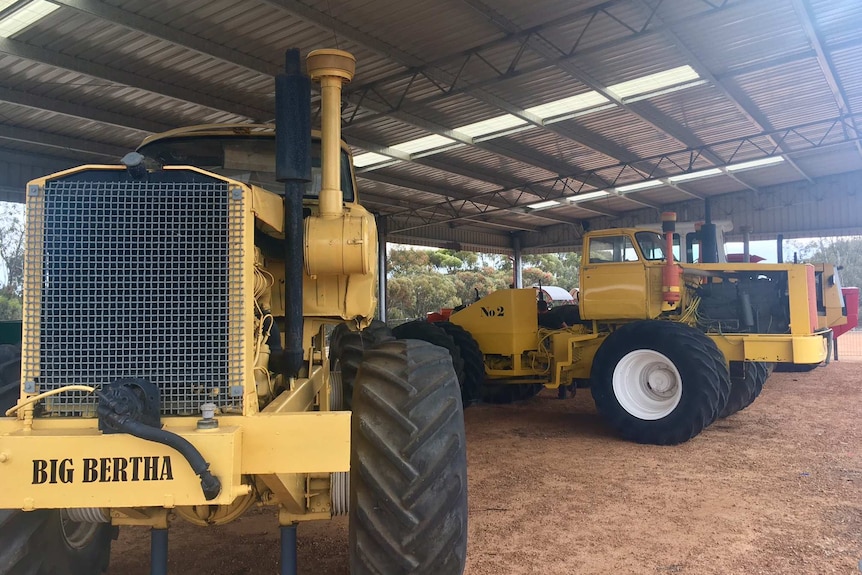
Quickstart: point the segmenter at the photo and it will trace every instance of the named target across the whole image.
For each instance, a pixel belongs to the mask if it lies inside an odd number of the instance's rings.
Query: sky
[[[767,263],[777,263],[777,241],[764,240],[762,241],[751,241],[750,253],[764,258]],[[728,242],[725,246],[725,254],[738,253],[743,253],[743,242]],[[785,241],[784,254],[785,261],[792,261],[792,251],[791,253]]]

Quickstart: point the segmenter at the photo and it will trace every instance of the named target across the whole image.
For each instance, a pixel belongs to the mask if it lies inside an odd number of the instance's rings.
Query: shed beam
[[[317,10],[299,2],[288,0],[263,0],[269,4],[279,7],[321,27],[331,30],[396,61],[412,71],[421,70],[422,75],[446,85],[454,85],[457,78],[440,68],[432,66],[416,57],[385,42]],[[576,132],[554,124],[545,124],[542,119],[480,88],[471,87],[462,91],[482,102],[523,119],[531,125],[548,130],[612,158],[623,161],[637,161],[636,156],[616,144],[595,134],[582,130]],[[374,110],[371,104],[355,91],[347,94],[347,99],[357,105],[361,105]],[[380,112],[388,116],[396,117],[397,110],[391,109]],[[591,11],[581,11],[580,16]],[[602,6],[614,4],[607,2]]]
[[[816,25],[814,15],[809,4],[803,0],[792,0],[795,9],[800,18],[801,23],[810,43],[816,54],[818,63],[829,86],[841,114],[852,114],[850,103],[843,85],[836,71],[835,66]],[[859,131],[855,119],[851,115],[851,123],[858,136]],[[857,151],[862,155],[862,143],[857,139],[856,144]]]
[[[41,63],[108,81],[120,85],[136,88],[182,101],[194,103],[215,110],[224,111],[251,119],[262,120],[272,117],[272,111],[228,100],[179,86],[144,77],[134,73],[106,66],[43,48],[7,38],[0,38],[0,53]]]
[[[638,0],[638,4],[645,10],[653,14],[652,18],[657,24],[662,26],[662,32],[678,49],[700,77],[708,81],[726,98],[731,102],[743,116],[759,130],[763,132],[771,132],[775,130],[767,118],[749,98],[739,89],[731,86],[714,75],[692,50],[672,28],[664,22],[647,0]],[[813,182],[812,178],[802,170],[790,156],[786,155],[785,160],[801,175],[809,182]],[[789,150],[783,142],[770,137],[769,139],[771,143],[781,149],[784,154],[789,154]],[[715,165],[723,165],[723,161]]]
[[[279,68],[263,60],[251,57],[238,51],[226,48],[218,44],[115,7],[92,0],[58,0],[58,4],[146,34],[263,75],[274,76],[278,74]],[[465,144],[472,145],[506,157],[558,173],[570,172],[573,167],[562,163],[555,164],[552,159],[533,154],[509,150],[495,144],[479,144],[442,126],[432,124],[417,117],[402,112],[387,114],[406,123],[436,134],[443,135]],[[396,53],[398,59],[408,66],[420,65],[421,61],[377,39],[363,34],[361,38],[363,44],[388,55]],[[249,110],[237,111],[233,108],[214,102],[206,103],[190,98],[190,94],[175,94],[162,88],[158,88],[159,93],[254,118],[270,118],[272,113],[261,111],[256,114]],[[298,3],[275,0],[265,0],[272,6],[295,13],[304,18],[315,15],[320,19],[321,15],[314,10]],[[610,157],[618,157],[611,154],[623,150],[609,141],[596,138],[595,145],[604,147]],[[328,20],[327,26],[334,26],[340,34],[348,30],[356,32],[353,28],[330,17],[322,17]],[[144,86],[133,84],[127,79],[113,80],[128,85],[148,89]],[[574,136],[588,141],[590,137],[585,130]],[[106,79],[112,72],[104,72],[98,76]],[[366,101],[366,108],[376,109],[372,103]],[[150,131],[157,132],[162,130],[156,129]]]
[[[607,88],[590,74],[575,63],[573,59],[560,59],[566,54],[538,34],[529,34],[525,44],[547,61],[552,63],[576,80],[586,85],[622,109],[670,136],[688,147],[695,147],[703,145],[702,141],[692,132],[669,117],[663,114],[646,102],[628,103],[622,98]],[[480,13],[487,17],[508,34],[519,34],[523,32],[516,24],[480,0],[462,0]],[[716,165],[723,163],[721,159],[709,152],[704,156]]]
[[[116,161],[129,151],[127,148],[77,138],[73,138],[29,129],[6,125],[2,125],[0,132],[0,139],[30,143],[36,142],[47,148],[54,148],[76,152],[96,155]]]
[[[104,110],[90,106],[64,101],[3,87],[0,87],[0,101],[2,101],[37,110],[43,110],[67,116],[150,133],[165,131],[176,127],[171,125]]]
[[[473,192],[442,187],[427,183],[388,174],[378,171],[371,171],[358,175],[362,178],[407,189],[417,190],[460,200],[472,201]],[[568,221],[557,216],[547,218],[539,213],[533,213],[532,216],[558,223]],[[483,204],[495,207],[510,208],[505,203],[499,200],[489,200]],[[524,213],[522,208],[510,210],[518,213]],[[392,202],[390,198],[387,205],[392,206]],[[421,210],[421,205],[414,209]],[[362,198],[368,197],[364,192]]]
[[[93,0],[51,0],[51,2],[83,13],[168,42],[223,61],[245,68],[250,71],[270,76],[279,74],[279,67],[259,58],[255,58],[239,51],[228,48],[223,45],[143,17],[132,12],[118,8],[104,2]]]

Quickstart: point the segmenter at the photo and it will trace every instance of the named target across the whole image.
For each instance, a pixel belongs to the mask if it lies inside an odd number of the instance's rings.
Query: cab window
[[[699,255],[700,248],[698,232],[691,232],[686,235],[686,253],[687,257],[686,261],[689,263],[695,263],[699,261],[700,253]]]
[[[629,237],[622,235],[620,236],[597,237],[590,239],[589,263],[606,263],[635,262],[639,260],[637,253]]]
[[[635,238],[644,256],[647,261],[659,261],[665,259],[665,240],[660,234],[653,232],[636,232]]]

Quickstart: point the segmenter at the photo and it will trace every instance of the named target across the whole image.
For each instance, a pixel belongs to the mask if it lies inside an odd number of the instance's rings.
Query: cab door
[[[591,320],[622,319],[635,319],[648,317],[647,282],[646,266],[635,247],[629,235],[616,235],[587,237],[584,248],[584,259],[580,276],[580,312],[582,318]]]

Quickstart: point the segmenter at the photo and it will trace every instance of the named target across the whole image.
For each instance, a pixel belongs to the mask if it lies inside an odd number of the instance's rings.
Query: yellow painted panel
[[[643,262],[621,262],[617,263],[604,263],[584,266],[581,270],[579,300],[582,318],[593,320],[647,319],[651,317],[649,313],[649,292],[647,286],[647,269]]]
[[[750,334],[738,335],[728,335],[708,334],[725,356],[728,361],[750,361],[781,362],[803,364],[815,364],[825,360],[827,353],[825,337],[818,335],[791,336],[787,335],[754,335]]]
[[[242,471],[247,474],[284,473],[307,473],[349,471],[350,457],[350,429],[351,413],[346,411],[305,413],[273,414],[262,413],[243,422],[243,452]]]
[[[50,431],[19,431],[0,438],[0,472],[3,488],[0,492],[0,508],[135,507],[141,506],[170,507],[179,505],[228,504],[239,494],[241,430],[235,427],[224,427],[216,431],[199,432],[191,428],[173,430],[194,444],[210,465],[210,470],[221,482],[222,490],[217,499],[207,502],[200,487],[200,481],[184,458],[170,447],[122,434],[103,435],[95,428]]]
[[[484,354],[519,355],[524,351],[537,349],[538,318],[536,292],[534,288],[507,289],[494,292],[450,316],[450,322],[461,326],[471,334]]]
[[[261,414],[250,416],[220,416],[220,429],[200,432],[189,426],[194,418],[166,418],[165,429],[182,436],[198,448],[222,484],[222,494],[208,503],[203,496],[198,478],[183,457],[171,448],[124,434],[101,434],[94,419],[35,421],[33,432],[22,431],[23,422],[14,418],[0,418],[0,508],[128,507],[227,504],[244,491],[239,476],[246,474],[279,474],[348,471],[350,458],[350,412]]]

